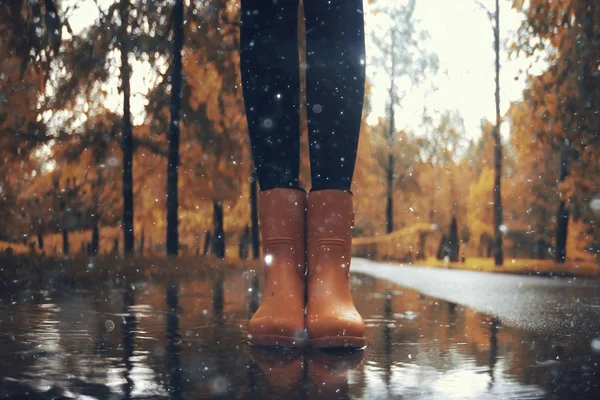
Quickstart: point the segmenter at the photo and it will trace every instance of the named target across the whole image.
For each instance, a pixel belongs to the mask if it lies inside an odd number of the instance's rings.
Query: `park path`
[[[391,281],[399,285],[417,290],[423,294],[468,307],[498,317],[503,325],[524,329],[542,334],[553,334],[574,340],[588,340],[600,337],[600,280],[591,278],[556,278],[503,274],[495,274],[480,272],[411,266],[378,262],[359,258],[354,258],[352,271]]]

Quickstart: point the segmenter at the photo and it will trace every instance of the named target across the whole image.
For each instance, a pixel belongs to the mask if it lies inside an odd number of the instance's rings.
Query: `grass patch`
[[[164,256],[132,257],[127,258],[106,256],[93,260],[82,257],[78,258],[70,258],[50,257],[27,254],[17,254],[10,256],[0,255],[0,286],[41,287],[58,283],[58,284],[69,287],[90,285],[101,282],[118,284],[143,279],[159,279],[163,280],[174,279],[200,278],[212,274],[225,272],[237,269],[248,269],[256,267],[257,262],[233,260],[222,260],[211,257],[183,256],[175,258],[168,258]]]
[[[22,244],[3,241],[0,241],[0,252],[6,252],[8,248],[9,250],[16,254],[20,254],[29,252],[29,248],[25,245]]]

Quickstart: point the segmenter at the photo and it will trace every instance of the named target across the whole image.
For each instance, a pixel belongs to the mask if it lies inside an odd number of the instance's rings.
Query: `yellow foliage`
[[[493,209],[492,196],[494,184],[494,173],[492,169],[485,167],[478,180],[471,184],[467,202],[467,206],[469,211],[468,216],[468,224],[474,238],[478,240],[484,233],[493,237]]]

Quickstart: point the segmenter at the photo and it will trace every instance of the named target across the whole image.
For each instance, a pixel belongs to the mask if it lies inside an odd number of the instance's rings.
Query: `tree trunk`
[[[252,235],[252,243],[253,259],[255,260],[259,259],[260,255],[260,240],[259,231],[258,208],[258,199],[257,201],[258,193],[258,182],[255,170],[251,175],[251,181],[250,188],[251,192],[250,195]]]
[[[446,252],[447,244],[447,237],[444,233],[440,240],[439,244],[436,258],[439,260],[443,260],[446,255],[447,251]]]
[[[392,75],[391,85],[389,91],[389,123],[388,140],[390,152],[388,156],[387,175],[386,179],[387,187],[386,221],[386,232],[389,233],[393,232],[394,228],[393,191],[394,193],[394,167],[395,161],[392,151],[394,143],[395,129],[395,114],[394,110],[395,94],[395,83],[394,76]],[[395,65],[393,62],[392,69],[392,74],[395,73]],[[392,38],[394,40],[395,36],[394,34]]]
[[[456,217],[452,217],[451,224],[450,226],[447,246],[448,250],[448,255],[451,261],[458,262],[459,256],[459,243],[457,222]]]
[[[248,258],[248,252],[250,241],[250,226],[246,225],[243,232],[241,233],[239,241],[239,253],[238,255],[240,260],[247,260]]]
[[[565,199],[561,199],[557,211],[557,219],[555,241],[556,242],[555,249],[555,262],[564,263],[566,259],[566,247],[568,230],[569,214],[569,210],[567,205]],[[560,161],[560,167],[559,184],[565,180],[569,174],[568,163],[569,142],[566,138],[564,142],[561,146]]]
[[[97,255],[99,251],[99,231],[98,222],[96,221],[93,227],[92,232],[91,248],[91,252],[93,255]]]
[[[223,259],[225,258],[225,236],[223,224],[223,206],[221,201],[215,200],[213,202],[213,222],[214,234],[212,246],[213,250],[213,256]]]
[[[182,90],[182,57],[183,35],[183,17],[184,9],[183,0],[176,0],[173,9],[173,57],[172,75],[171,84],[171,112],[170,133],[168,143],[167,189],[167,236],[166,241],[167,251],[167,255],[177,256],[179,248],[178,225],[178,171],[180,160],[179,150],[180,136],[181,88]]]
[[[204,256],[208,255],[210,249],[212,244],[212,234],[210,230],[206,232],[205,236],[203,254]]]
[[[133,136],[131,120],[130,99],[130,67],[128,61],[129,50],[127,29],[129,17],[129,0],[120,0],[119,12],[122,26],[120,32],[119,39],[121,58],[121,88],[123,95],[122,143],[123,155],[123,173],[122,177],[123,211],[123,219],[122,223],[124,242],[124,255],[132,254],[134,249],[134,215],[133,192]]]
[[[167,369],[169,378],[167,386],[171,398],[177,399],[181,399],[182,386],[182,372],[180,356],[182,349],[182,344],[180,333],[180,323],[179,286],[174,283],[170,283],[167,288],[166,298],[167,308],[166,336],[167,340],[166,346],[167,364]]]
[[[420,232],[419,235],[418,250],[416,258],[418,260],[423,260],[426,258],[425,255],[425,248],[427,233],[423,232]]]
[[[386,217],[386,232],[389,233],[393,232],[394,228],[393,207],[393,184],[394,158],[392,154],[390,154],[388,159],[387,178],[387,194]]]
[[[44,244],[43,235],[42,233],[38,233],[37,236],[38,248],[41,250],[45,249],[44,248]]]
[[[63,254],[67,255],[68,254],[70,249],[69,238],[68,230],[64,229],[63,229],[62,233],[63,245]]]
[[[536,245],[537,250],[536,254],[536,258],[542,260],[546,259],[546,255],[547,245],[546,241],[543,239],[539,239],[537,242],[537,247]]]
[[[119,238],[117,237],[115,237],[113,241],[113,247],[112,252],[111,250],[112,255],[117,256],[119,255]]]
[[[141,256],[144,254],[145,242],[145,233],[143,227],[142,229],[139,247],[138,251],[138,255]]]
[[[212,287],[212,297],[213,311],[215,318],[221,318],[223,313],[224,305],[224,278],[222,274],[218,274],[220,275],[215,280]]]
[[[500,110],[500,59],[499,0],[496,0],[496,5],[494,34],[495,38],[494,45],[496,58],[495,61],[495,93],[496,123],[493,131],[494,145],[494,169],[495,167],[493,200],[494,208],[494,225],[495,239],[494,258],[496,266],[502,266],[504,261],[503,246],[503,232],[501,228],[503,224],[503,218],[501,188],[502,166],[502,146],[500,134],[500,125],[501,121]]]

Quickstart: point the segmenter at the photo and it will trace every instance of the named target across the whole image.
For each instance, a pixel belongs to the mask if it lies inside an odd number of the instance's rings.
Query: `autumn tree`
[[[492,159],[495,151],[495,144],[492,133],[496,125],[484,119],[481,122],[481,135],[477,141],[470,144],[467,154],[468,163],[462,166],[464,176],[471,176],[466,205],[466,220],[469,231],[471,250],[475,248],[480,256],[494,256],[495,245],[494,220],[494,202],[488,199],[493,198],[495,175],[495,164]],[[514,233],[523,228],[520,218],[522,217],[520,210],[526,209],[525,204],[528,200],[519,189],[518,184],[521,178],[522,171],[519,170],[519,165],[515,163],[514,151],[505,151],[503,158],[502,180],[506,189],[504,197],[509,199],[503,208],[503,212],[511,222],[510,230]],[[502,225],[503,235],[508,231],[508,226]],[[503,142],[503,147],[508,146]]]
[[[58,62],[54,86],[55,93],[53,107],[66,113],[63,124],[68,126],[83,116],[77,106],[81,102],[88,103],[91,96],[106,93],[105,87],[112,78],[111,69],[118,68],[120,72],[120,80],[119,91],[122,95],[122,121],[119,140],[122,151],[122,221],[124,252],[130,255],[134,249],[134,201],[133,158],[136,147],[144,146],[150,151],[158,148],[150,142],[134,138],[130,103],[131,93],[131,72],[130,57],[147,61],[158,68],[162,64],[157,60],[165,53],[166,41],[164,32],[168,28],[163,14],[167,9],[164,2],[150,2],[143,0],[137,0],[133,3],[128,0],[120,0],[103,7],[97,4],[100,17],[93,25],[77,33],[73,33],[63,56]],[[115,51],[120,58],[115,57]],[[84,115],[89,111],[83,110]]]
[[[32,1],[16,0],[0,2],[0,52],[3,56],[0,72],[0,156],[3,160],[0,164],[0,218],[4,223],[0,230],[0,237],[14,240],[14,235],[19,231],[27,230],[17,204],[18,195],[41,170],[42,164],[35,156],[35,150],[52,139],[42,116],[47,109],[43,101],[46,95],[45,91],[53,60],[59,55],[63,22],[57,10],[57,1]]]
[[[50,72],[52,60],[58,55],[61,43],[62,29],[63,24],[57,8],[57,1],[51,0],[36,0],[30,1],[18,0],[0,2],[0,37],[6,54],[19,59],[21,78],[30,66],[44,72],[46,80]]]
[[[198,200],[212,201],[213,229],[212,239],[213,249],[217,249],[220,257],[224,256],[225,243],[224,212],[229,208],[224,202],[238,199],[242,184],[244,161],[249,156],[241,96],[238,73],[237,36],[239,18],[236,7],[226,7],[227,1],[223,0],[207,6],[186,8],[184,32],[183,53],[183,76],[181,102],[181,133],[182,147],[180,172],[185,188],[180,207],[197,206]],[[166,132],[167,126],[169,97],[173,88],[166,76],[173,74],[172,67],[161,73],[160,83],[150,94],[150,99],[147,109],[152,125],[157,132]],[[240,232],[246,225],[245,221],[239,228]]]
[[[503,224],[502,191],[501,192],[502,177],[502,163],[503,155],[502,142],[500,134],[501,115],[500,110],[500,15],[499,0],[495,0],[495,8],[492,12],[478,2],[487,14],[491,24],[494,38],[495,66],[495,91],[494,95],[495,101],[495,114],[496,118],[492,136],[494,140],[494,187],[492,199],[494,206],[493,210],[494,220],[494,258],[496,266],[502,266],[504,261]]]
[[[555,260],[564,263],[566,256],[569,221],[571,217],[592,223],[595,217],[588,206],[598,189],[598,174],[600,115],[596,112],[600,106],[600,77],[597,73],[600,62],[600,42],[597,38],[600,30],[600,5],[590,0],[548,1],[513,1],[513,7],[524,14],[525,19],[519,31],[514,48],[515,53],[541,57],[548,65],[548,69],[536,76],[529,76],[528,88],[526,98],[536,135],[540,141],[557,150],[560,155],[556,189],[559,195],[559,200],[556,215],[555,248]]]
[[[371,55],[371,63],[377,67],[389,83],[387,98],[387,113],[386,117],[388,130],[387,148],[391,149],[397,142],[397,126],[402,126],[398,121],[397,116],[402,106],[402,102],[410,87],[420,84],[428,71],[436,71],[438,63],[436,56],[429,53],[424,49],[424,41],[426,34],[417,28],[414,16],[416,1],[410,0],[406,5],[396,2],[383,4],[382,2],[375,2],[375,13],[386,20],[387,28],[375,30],[372,38],[375,48]],[[397,179],[395,175],[397,160],[391,150],[384,158],[387,164],[386,171],[386,231],[391,233],[394,229],[394,208],[393,199],[395,190],[394,183]]]
[[[179,154],[180,131],[179,126],[181,107],[182,58],[184,15],[184,6],[182,0],[176,0],[173,9],[172,17],[173,33],[173,48],[171,86],[171,97],[170,112],[171,116],[168,146],[167,197],[167,233],[166,238],[167,254],[172,255],[177,255],[179,248],[178,223],[178,171],[180,159]]]
[[[559,155],[554,146],[545,144],[538,136],[545,130],[545,122],[532,116],[528,101],[528,91],[525,91],[525,100],[511,104],[508,115],[511,128],[510,145],[516,155],[518,173],[511,180],[519,188],[518,193],[513,194],[508,192],[505,197],[508,204],[513,204],[523,197],[522,211],[526,214],[522,216],[523,221],[527,224],[526,229],[532,237],[533,245],[529,252],[529,257],[543,259],[549,256],[548,250],[552,244],[556,223],[552,217],[559,199],[556,187],[556,178],[559,166]],[[547,95],[556,99],[553,93]]]

